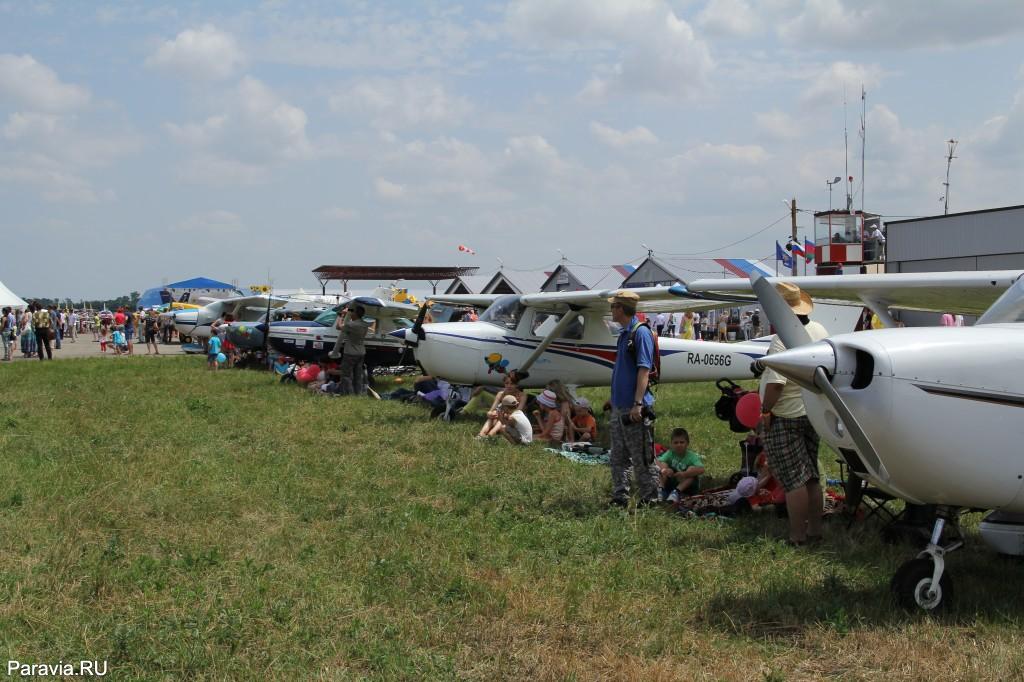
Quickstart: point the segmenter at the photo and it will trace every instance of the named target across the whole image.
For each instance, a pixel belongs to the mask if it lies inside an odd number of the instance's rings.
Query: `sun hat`
[[[538,403],[548,408],[553,408],[557,407],[557,396],[552,390],[545,390],[537,397]]]
[[[592,406],[589,400],[583,397],[580,397],[575,400],[576,405],[582,408],[588,409]]]
[[[639,303],[639,295],[632,291],[624,290],[614,292],[614,295],[606,300],[613,304],[623,304],[630,305],[634,307]]]
[[[517,408],[519,404],[519,399],[512,395],[505,395],[501,401],[500,406],[504,408],[513,409]]]
[[[790,307],[796,315],[809,314],[813,309],[813,302],[810,296],[796,285],[788,282],[780,282],[775,285],[776,290]]]

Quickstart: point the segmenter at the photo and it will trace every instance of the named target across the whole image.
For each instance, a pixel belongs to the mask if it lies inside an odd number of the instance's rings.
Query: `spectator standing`
[[[70,342],[75,343],[78,335],[80,319],[76,311],[72,310],[68,318],[68,335]]]
[[[339,367],[340,379],[340,394],[345,395],[365,395],[364,379],[365,348],[364,341],[371,325],[364,320],[365,308],[360,305],[350,306],[345,317],[339,316],[335,326],[339,329],[339,336],[334,348],[329,355],[335,359],[340,356],[342,360]]]
[[[0,321],[0,339],[2,339],[3,349],[3,361],[11,361],[17,328],[16,318],[10,306],[2,308],[2,321]]]
[[[729,317],[726,311],[718,311],[717,335],[716,340],[720,342],[725,342],[729,339],[727,337],[728,321]]]
[[[702,318],[699,312],[694,311],[692,314],[692,319],[694,339],[698,340],[702,339],[701,333],[702,329]]]
[[[34,306],[30,305],[24,312],[20,320],[21,344],[21,348],[24,358],[32,358],[36,353],[37,343],[32,323]]]
[[[54,350],[60,350],[61,348],[62,333],[61,322],[61,316],[60,311],[55,308],[49,311],[51,321],[50,334],[51,340],[55,341]]]
[[[766,434],[769,467],[784,487],[789,521],[789,542],[795,545],[820,540],[822,531],[823,499],[819,476],[818,457],[819,437],[808,418],[799,385],[769,368],[761,377],[762,411],[760,425]],[[776,289],[800,320],[813,342],[828,337],[828,332],[821,324],[811,321],[808,316],[813,309],[811,297],[791,283],[778,283]],[[786,350],[784,345],[776,334],[772,340],[768,351],[769,355]]]
[[[124,332],[126,351],[128,355],[134,355],[134,340],[137,322],[137,317],[133,312],[125,314]]]
[[[159,328],[159,319],[155,310],[150,309],[146,315],[144,322],[144,333],[146,348],[146,355],[152,354],[160,355],[157,343],[157,336]]]
[[[609,301],[612,319],[623,328],[617,342],[617,353],[611,381],[611,397],[606,407],[610,409],[612,498],[611,504],[626,507],[630,490],[630,473],[634,475],[642,506],[657,502],[658,469],[653,465],[653,421],[649,418],[655,400],[648,388],[650,371],[654,366],[654,340],[652,331],[638,319],[636,313],[639,297],[635,292],[624,290],[616,293]]]
[[[667,324],[668,316],[666,313],[658,313],[655,317],[654,322],[656,331],[659,337],[664,334],[664,330]]]
[[[32,304],[33,311],[32,318],[32,325],[36,338],[37,344],[37,352],[40,361],[44,360],[43,351],[45,347],[47,359],[52,360],[51,338],[52,330],[52,323],[49,311],[38,302]]]

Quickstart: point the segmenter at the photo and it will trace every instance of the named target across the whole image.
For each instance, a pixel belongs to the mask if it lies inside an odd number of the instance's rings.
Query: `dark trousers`
[[[342,360],[339,366],[340,380],[340,393],[343,395],[365,395],[366,391],[363,379],[364,365],[364,355],[343,355]]]
[[[47,359],[52,360],[52,354],[50,338],[50,332],[49,328],[36,329],[36,336],[38,356],[41,361],[44,359],[43,355],[44,345],[45,348]]]

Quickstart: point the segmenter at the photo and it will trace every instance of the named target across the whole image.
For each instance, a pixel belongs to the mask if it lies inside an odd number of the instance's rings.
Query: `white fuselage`
[[[521,366],[543,340],[543,335],[531,333],[535,311],[527,308],[521,321],[512,329],[490,322],[460,322],[423,325],[424,336],[415,348],[416,359],[428,374],[441,377],[456,385],[501,385],[504,373]],[[525,388],[542,387],[555,378],[570,386],[609,386],[617,351],[617,338],[606,324],[602,314],[586,314],[580,338],[560,338],[551,343],[529,369],[529,377],[523,384]],[[661,382],[707,381],[722,378],[751,379],[750,363],[767,352],[769,338],[728,344],[660,337]],[[408,331],[409,339],[415,335]]]
[[[895,495],[912,502],[1024,512],[1024,413],[1024,326],[1018,324],[995,324],[972,327],[886,329],[834,336],[824,342],[832,346],[836,366],[827,368],[834,386],[871,441],[878,459],[859,451],[825,396],[805,390],[804,397],[810,419],[821,437],[838,450],[856,454],[871,481]]]

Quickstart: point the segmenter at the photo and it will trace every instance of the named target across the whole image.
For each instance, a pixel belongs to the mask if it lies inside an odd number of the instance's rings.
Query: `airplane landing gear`
[[[891,587],[899,604],[908,609],[920,608],[930,612],[938,612],[948,607],[953,598],[953,587],[951,577],[945,569],[945,555],[962,547],[964,543],[957,522],[957,510],[950,508],[940,508],[932,532],[928,546],[914,559],[907,562],[900,566],[891,581]],[[948,520],[956,538],[944,545],[940,544]]]

